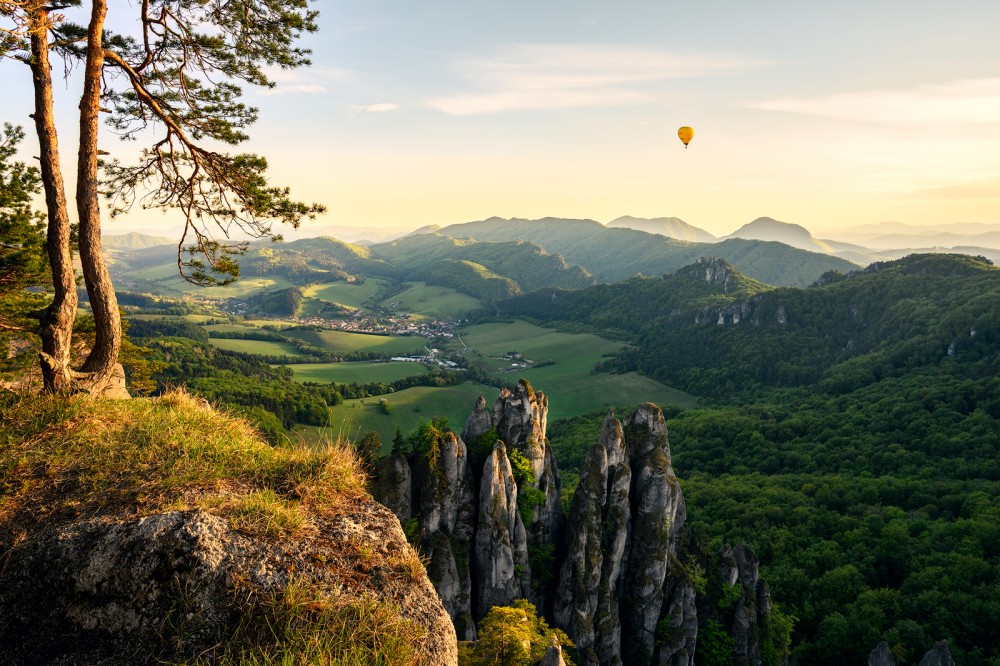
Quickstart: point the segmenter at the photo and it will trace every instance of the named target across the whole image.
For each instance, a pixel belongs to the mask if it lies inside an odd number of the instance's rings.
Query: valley
[[[988,647],[997,589],[1000,422],[998,374],[1000,275],[984,256],[921,254],[842,271],[825,256],[768,240],[729,239],[701,246],[687,241],[649,242],[649,233],[616,227],[612,237],[586,223],[520,223],[537,242],[509,241],[510,225],[488,221],[367,248],[326,238],[250,249],[237,285],[193,291],[169,274],[168,254],[156,246],[115,252],[115,282],[144,288],[119,291],[131,339],[149,353],[147,365],[128,365],[135,386],[145,371],[154,394],[177,384],[252,422],[269,441],[322,447],[329,439],[353,441],[376,461],[415,447],[428,432],[460,431],[482,395],[488,405],[514,390],[545,391],[548,441],[561,474],[563,511],[587,473],[586,458],[610,410],[621,416],[644,402],[661,406],[698,553],[716,552],[727,543],[745,542],[755,550],[799,664],[857,663],[882,639],[917,653],[946,636],[954,654],[970,664],[989,664],[997,655]],[[760,278],[797,257],[809,259],[796,267],[822,271],[803,288],[798,270],[781,286]],[[734,250],[733,259],[700,257],[682,266],[668,263],[663,250]],[[642,265],[661,266],[652,275],[620,273]],[[621,258],[618,269],[603,263],[613,252]],[[440,232],[491,237],[481,241]]]

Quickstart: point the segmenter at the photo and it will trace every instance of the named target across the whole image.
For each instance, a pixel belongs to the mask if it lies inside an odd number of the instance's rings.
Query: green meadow
[[[492,323],[472,326],[462,331],[461,338],[472,351],[467,353],[468,360],[498,372],[501,381],[511,386],[522,377],[550,397],[550,419],[564,418],[602,409],[651,402],[661,405],[672,404],[692,408],[698,403],[695,397],[633,372],[621,374],[598,373],[593,370],[595,364],[622,347],[622,343],[587,334],[565,333],[520,321],[508,323]],[[499,369],[510,365],[510,360],[495,358],[513,350],[532,362],[552,362],[546,365],[500,374]],[[461,349],[463,345],[457,340],[450,345],[452,350]]]
[[[365,352],[376,352],[394,355],[407,355],[411,353],[423,353],[423,347],[426,342],[424,338],[417,336],[394,336],[356,333],[334,330],[315,330],[307,329],[288,331],[284,335],[304,340],[314,345],[336,353]]]
[[[340,362],[338,363],[310,363],[289,365],[293,372],[296,380],[306,382],[329,383],[333,382],[350,384],[387,383],[415,375],[426,374],[431,371],[422,363],[402,362]]]
[[[481,306],[481,302],[477,299],[447,287],[428,285],[418,281],[406,290],[382,301],[382,305],[387,307],[391,304],[395,303],[394,311],[412,313],[431,318],[438,317],[456,317]]]
[[[435,417],[445,417],[456,432],[460,432],[479,395],[484,395],[491,406],[499,393],[496,388],[469,383],[456,386],[440,387],[414,387],[381,396],[346,401],[330,410],[335,424],[332,428],[301,428],[306,437],[321,435],[335,438],[340,435],[354,440],[368,431],[378,432],[387,451],[398,427],[404,435],[413,431],[422,419],[427,421]],[[389,406],[389,414],[385,414],[379,405],[379,398],[384,398]]]
[[[310,286],[306,289],[304,294],[305,298],[319,299],[331,302],[354,309],[365,309],[364,302],[374,297],[382,286],[386,285],[385,281],[370,278],[365,280],[363,284],[348,283],[344,281]]]
[[[231,351],[268,356],[302,356],[292,344],[283,342],[237,339],[213,338],[209,342],[217,348]]]

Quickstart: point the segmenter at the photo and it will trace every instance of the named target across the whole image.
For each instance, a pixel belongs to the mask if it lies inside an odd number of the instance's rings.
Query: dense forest
[[[609,366],[635,368],[714,398],[712,403],[694,410],[667,409],[671,448],[696,537],[715,544],[744,540],[755,547],[776,602],[796,619],[793,648],[800,664],[863,663],[876,643],[885,639],[901,664],[915,663],[935,641],[948,638],[958,664],[1000,664],[1000,383],[998,364],[1000,270],[970,257],[921,256],[880,265],[851,276],[828,275],[824,285],[802,290],[761,288],[724,267],[728,278],[716,283],[703,269],[571,293],[550,291],[521,297],[508,310],[618,332],[636,343]],[[553,422],[548,432],[558,458],[570,481],[604,414]]]

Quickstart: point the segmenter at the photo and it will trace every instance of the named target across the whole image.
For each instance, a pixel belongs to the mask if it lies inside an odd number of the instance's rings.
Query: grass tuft
[[[293,534],[305,525],[302,508],[331,515],[346,503],[367,497],[364,476],[351,446],[333,442],[317,448],[290,445],[274,447],[266,443],[247,421],[212,409],[205,401],[179,390],[159,398],[112,401],[35,395],[3,399],[0,415],[0,521],[7,523],[16,515],[33,523],[120,510],[145,515],[165,510],[201,508],[228,515],[238,528],[273,536]]]
[[[421,664],[422,660],[415,648],[426,636],[426,629],[401,617],[397,607],[364,597],[349,597],[326,594],[293,579],[281,592],[264,601],[248,605],[246,619],[233,634],[214,653],[194,662],[198,664],[242,664],[258,666],[285,665],[392,666]]]

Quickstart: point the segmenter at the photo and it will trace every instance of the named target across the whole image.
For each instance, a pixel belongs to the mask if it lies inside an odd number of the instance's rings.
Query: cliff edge
[[[0,396],[0,624],[0,650],[7,663],[80,663],[125,664],[201,661],[282,663],[284,655],[310,663],[457,664],[454,626],[392,512],[372,500],[364,488],[364,478],[350,449],[333,445],[321,450],[269,446],[247,425],[181,392],[158,399],[123,401]]]

